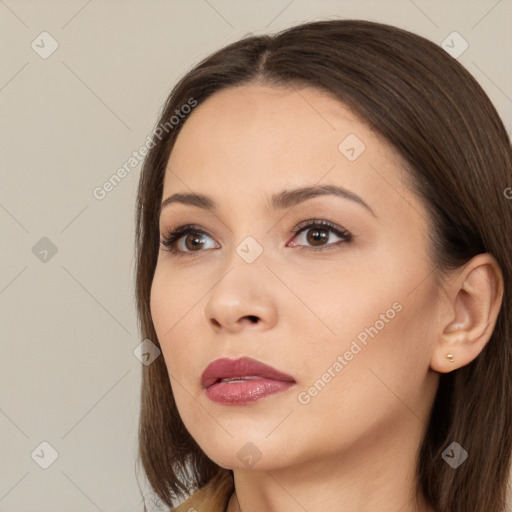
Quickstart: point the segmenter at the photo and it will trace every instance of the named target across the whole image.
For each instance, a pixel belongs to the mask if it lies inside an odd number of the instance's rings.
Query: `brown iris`
[[[322,245],[321,242],[323,241],[327,241],[329,236],[329,230],[320,228],[309,229],[307,236],[308,243],[312,245]]]

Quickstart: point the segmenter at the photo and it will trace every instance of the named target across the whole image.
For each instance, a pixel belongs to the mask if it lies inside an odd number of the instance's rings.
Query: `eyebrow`
[[[325,195],[332,195],[352,201],[362,206],[366,209],[375,217],[377,217],[373,210],[362,198],[345,188],[333,185],[323,185],[321,186],[312,186],[286,190],[277,193],[271,196],[269,206],[269,210],[279,210],[292,207],[309,199]],[[217,205],[213,199],[207,195],[191,193],[175,193],[164,200],[161,204],[161,210],[170,205],[176,203],[187,205],[213,211],[217,210]]]

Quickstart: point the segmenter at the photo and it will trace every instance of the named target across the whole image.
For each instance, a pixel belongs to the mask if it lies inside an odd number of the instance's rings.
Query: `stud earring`
[[[452,363],[454,363],[454,358],[453,354],[449,353],[450,354],[446,354],[446,358]]]

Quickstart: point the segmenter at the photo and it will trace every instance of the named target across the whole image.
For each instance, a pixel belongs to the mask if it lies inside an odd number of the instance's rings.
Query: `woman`
[[[419,36],[391,26],[360,20],[337,20],[306,23],[272,36],[249,37],[219,50],[191,70],[174,88],[163,110],[141,175],[137,208],[137,302],[142,334],[160,348],[163,356],[144,368],[140,425],[140,459],[154,491],[168,507],[193,493],[176,511],[257,511],[504,512],[512,447],[511,304],[511,246],[512,204],[506,197],[512,183],[512,152],[505,128],[491,102],[471,75],[441,48]]]

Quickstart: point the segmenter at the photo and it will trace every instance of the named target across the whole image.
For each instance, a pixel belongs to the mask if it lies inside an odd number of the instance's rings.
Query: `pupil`
[[[193,249],[199,247],[201,247],[204,243],[204,241],[205,240],[201,239],[200,235],[188,235],[186,238],[186,243],[187,249]],[[188,242],[192,240],[193,242],[191,243]]]
[[[324,241],[328,239],[328,234],[326,230],[322,229],[313,229],[309,231],[308,240],[308,242],[312,244],[313,245],[320,245],[322,244],[317,242],[321,242]]]

